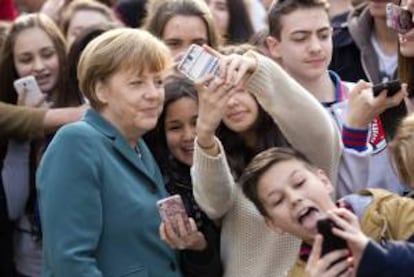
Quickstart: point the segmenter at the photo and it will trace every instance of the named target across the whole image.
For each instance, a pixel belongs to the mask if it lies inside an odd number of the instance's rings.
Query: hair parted
[[[244,194],[255,206],[264,217],[267,217],[268,215],[258,195],[258,182],[263,175],[273,166],[282,162],[294,160],[302,162],[308,169],[312,170],[316,169],[305,155],[291,148],[285,147],[272,147],[256,155],[249,164],[248,164],[239,180],[241,186]]]
[[[269,35],[270,35],[278,39],[280,39],[281,32],[282,28],[281,20],[282,16],[287,15],[299,9],[303,9],[322,8],[328,12],[329,6],[329,0],[279,0],[274,2],[269,9],[268,13],[268,17]]]

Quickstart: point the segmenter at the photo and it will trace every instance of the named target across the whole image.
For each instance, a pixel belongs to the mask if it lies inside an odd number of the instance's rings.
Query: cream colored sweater
[[[220,219],[222,223],[221,244],[221,256],[225,272],[224,277],[275,277],[284,276],[295,261],[298,254],[300,240],[288,235],[278,235],[267,228],[262,217],[251,202],[247,200],[242,193],[241,188],[235,183],[228,165],[223,147],[220,142],[220,154],[215,157],[206,155],[195,142],[194,164],[192,170],[192,177],[195,199],[203,210],[213,219]],[[313,162],[327,172],[332,179],[336,178],[340,154],[340,139],[335,124],[328,114],[314,97],[295,81],[279,66],[270,59],[249,51],[246,55],[254,55],[258,60],[258,68],[249,81],[248,90],[255,95],[261,105],[270,114],[292,146],[301,151]]]

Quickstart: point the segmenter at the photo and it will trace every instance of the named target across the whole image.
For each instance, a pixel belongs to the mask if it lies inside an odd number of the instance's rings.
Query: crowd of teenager
[[[0,11],[0,276],[11,277],[65,276],[196,277],[351,277],[412,276],[414,265],[414,36],[414,28],[401,35],[387,25],[386,8],[390,3],[412,13],[411,20],[414,27],[414,0],[103,0],[2,0]],[[176,67],[191,44],[198,44],[218,59],[219,72],[190,81]],[[189,220],[176,214],[173,221],[161,219],[157,206],[159,200],[177,194],[181,196]],[[318,233],[318,221],[330,219],[329,231],[346,242],[345,247],[324,253],[329,238]],[[33,75],[42,96],[35,101],[28,101],[31,91],[17,91],[15,80]],[[402,84],[391,96],[386,88],[374,95],[373,86],[399,79]]]

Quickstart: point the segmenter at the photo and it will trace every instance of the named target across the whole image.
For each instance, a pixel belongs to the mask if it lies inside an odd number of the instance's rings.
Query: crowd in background
[[[411,12],[410,21],[414,27],[414,0],[107,0],[0,0],[0,276],[14,277],[63,276],[138,276],[142,277],[191,276],[205,277],[336,276],[411,276],[414,263],[414,94],[414,28],[398,32],[389,26],[386,15],[391,6]],[[218,59],[219,72],[192,81],[176,68],[191,44],[198,44]],[[176,214],[174,222],[161,220],[157,206],[158,200],[180,194],[189,219]],[[347,248],[324,253],[324,237],[318,234],[317,223],[326,217],[334,224],[330,231],[347,242]],[[19,91],[14,81],[32,75],[42,96],[30,102],[32,90]],[[390,86],[375,92],[372,87],[399,79],[401,85],[391,93]]]

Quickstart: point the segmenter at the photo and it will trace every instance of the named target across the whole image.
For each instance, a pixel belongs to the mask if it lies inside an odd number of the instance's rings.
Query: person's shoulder
[[[88,124],[85,121],[81,120],[76,122],[70,123],[63,126],[59,129],[54,137],[55,141],[63,142],[73,144],[75,144],[80,141],[92,141],[98,137],[97,132]]]

